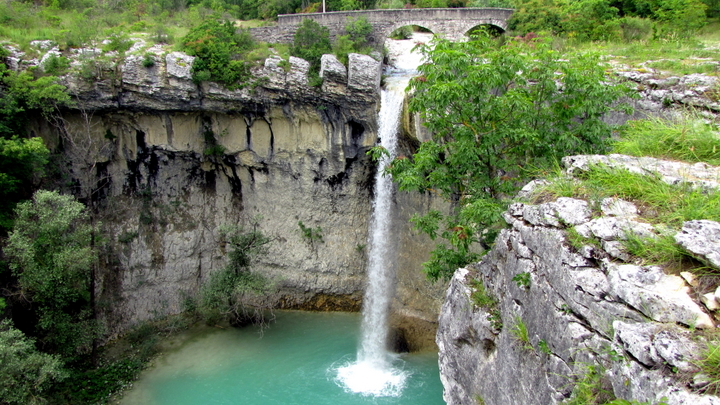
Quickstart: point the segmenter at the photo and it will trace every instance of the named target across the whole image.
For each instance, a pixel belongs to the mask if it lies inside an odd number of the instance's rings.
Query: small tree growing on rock
[[[412,219],[416,227],[434,239],[440,236],[447,241],[437,245],[425,267],[426,274],[433,279],[450,277],[455,269],[478,258],[471,247],[476,242],[488,246],[497,232],[492,225],[499,221],[504,206],[502,199],[514,193],[521,178],[541,167],[547,167],[568,154],[605,152],[612,128],[601,119],[609,110],[621,108],[615,101],[627,94],[626,87],[608,82],[598,55],[578,54],[563,58],[543,40],[513,41],[500,46],[485,33],[467,42],[457,43],[441,40],[435,41],[434,47],[420,46],[429,62],[419,67],[421,75],[409,83],[414,95],[410,103],[411,111],[420,113],[433,138],[421,144],[412,157],[398,157],[388,169],[401,189],[435,193],[453,204],[453,211],[445,216],[436,210]]]

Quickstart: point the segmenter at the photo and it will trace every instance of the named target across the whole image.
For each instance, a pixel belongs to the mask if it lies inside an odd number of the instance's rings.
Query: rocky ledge
[[[365,108],[378,102],[382,63],[367,55],[350,54],[347,68],[332,55],[324,55],[320,74],[324,84],[319,88],[309,85],[310,64],[305,60],[291,56],[287,61],[276,54],[267,58],[262,65],[252,69],[252,81],[237,90],[230,90],[215,82],[194,83],[192,76],[192,69],[195,57],[179,52],[172,52],[160,45],[147,46],[143,39],[135,38],[133,46],[126,53],[104,52],[98,47],[73,49],[63,53],[52,41],[33,41],[38,57],[29,57],[15,47],[5,45],[10,52],[6,62],[13,69],[24,69],[34,66],[45,69],[51,57],[67,57],[70,61],[70,71],[60,77],[60,82],[67,87],[69,92],[81,102],[84,109],[93,110],[211,111],[224,113],[259,109],[261,105],[282,105],[290,102],[321,106],[330,104],[340,105],[349,110]]]
[[[593,217],[588,201],[570,198],[559,198],[555,201],[538,204],[514,203],[504,215],[509,228],[502,231],[493,248],[479,263],[457,271],[452,280],[441,312],[437,341],[440,351],[440,367],[445,399],[449,405],[466,404],[558,404],[570,398],[575,385],[596,382],[600,390],[628,401],[654,404],[664,401],[668,404],[720,404],[720,398],[703,394],[708,381],[699,371],[700,356],[707,346],[705,334],[717,325],[717,300],[712,286],[701,283],[690,273],[668,274],[660,267],[635,263],[623,250],[621,242],[629,232],[648,236],[658,231],[638,217],[638,208],[630,202],[615,198],[601,200],[601,216]],[[717,188],[720,169],[702,164],[694,165],[617,155],[605,156],[577,156],[566,158],[564,163],[570,173],[582,172],[593,162],[601,162],[608,166],[661,174],[665,182],[690,181],[703,188]],[[688,221],[675,238],[690,253],[710,267],[720,271],[720,224],[713,221]],[[600,244],[575,247],[568,242],[568,228],[586,237],[592,236]],[[480,307],[476,304],[478,291],[484,289],[491,299]],[[528,194],[540,182],[534,182],[523,191]]]

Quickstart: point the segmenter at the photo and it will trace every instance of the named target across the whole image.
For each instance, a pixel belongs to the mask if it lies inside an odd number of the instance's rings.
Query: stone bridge
[[[507,22],[513,11],[512,9],[488,8],[442,8],[438,9],[384,9],[336,12],[279,15],[277,25],[251,29],[252,35],[257,39],[273,43],[292,43],[295,32],[305,18],[310,18],[329,29],[331,38],[345,34],[345,27],[349,21],[364,17],[373,27],[372,40],[374,46],[381,47],[387,37],[398,28],[409,25],[416,25],[428,29],[437,35],[453,41],[464,39],[469,31],[480,25],[492,25],[503,30],[507,29]]]

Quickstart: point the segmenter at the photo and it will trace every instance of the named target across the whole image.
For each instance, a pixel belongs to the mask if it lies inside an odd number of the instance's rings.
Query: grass
[[[720,342],[714,342],[708,343],[707,349],[703,352],[699,363],[700,371],[708,377],[709,383],[705,388],[705,393],[715,395],[720,394]]]
[[[684,270],[692,270],[697,273],[705,269],[701,264],[691,256],[679,245],[675,241],[673,235],[661,235],[655,238],[643,238],[628,232],[627,239],[622,242],[628,253],[643,260],[646,264],[655,265],[662,265],[667,272],[674,273],[678,273]]]
[[[501,313],[499,309],[499,303],[497,299],[487,291],[482,281],[477,279],[472,279],[469,283],[472,290],[470,298],[475,307],[483,309],[488,312],[488,319],[492,328],[498,330],[502,329],[503,325]]]
[[[534,351],[534,347],[530,341],[529,334],[527,327],[520,316],[516,316],[514,319],[514,324],[510,332],[521,345],[522,348],[526,350]]]
[[[470,295],[471,300],[476,307],[484,309],[489,309],[498,305],[497,299],[487,292],[483,282],[477,279],[473,279],[470,283],[472,290],[471,297]]]
[[[663,159],[678,160],[688,162],[706,162],[712,165],[720,165],[720,133],[715,125],[706,123],[697,117],[685,116],[673,121],[657,118],[631,121],[622,128],[620,138],[613,144],[613,152],[635,156],[650,156]]]
[[[608,197],[616,197],[631,201],[638,205],[643,214],[644,219],[654,224],[665,224],[672,228],[679,229],[684,221],[703,219],[720,221],[720,192],[699,189],[687,184],[669,185],[656,176],[635,174],[625,170],[612,170],[606,167],[598,166],[580,175],[580,181],[574,181],[562,178],[552,182],[542,190],[559,196],[572,197],[595,201]]]

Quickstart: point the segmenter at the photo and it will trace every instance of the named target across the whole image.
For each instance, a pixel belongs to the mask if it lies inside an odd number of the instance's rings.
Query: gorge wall
[[[102,224],[111,236],[98,291],[108,333],[114,335],[139,322],[183,311],[187,298],[194,296],[209,274],[225,265],[227,254],[218,234],[222,226],[256,226],[273,240],[267,253],[252,268],[274,280],[278,291],[267,299],[278,307],[318,310],[359,310],[365,283],[366,248],[375,166],[365,152],[376,143],[381,63],[365,55],[351,54],[347,68],[331,55],[323,56],[321,89],[308,85],[309,64],[303,59],[271,57],[253,72],[254,84],[233,92],[214,83],[194,84],[191,74],[193,57],[154,46],[146,49],[156,62],[148,68],[137,51],[111,65],[98,64],[99,74],[91,81],[73,72],[60,78],[77,101],[75,107],[66,110],[52,122],[37,122],[31,130],[71,159],[66,179],[75,190],[86,190],[99,207]],[[431,346],[443,287],[426,282],[419,266],[431,242],[409,231],[408,215],[433,203],[425,197],[399,193],[396,202],[404,208],[397,219],[400,253],[394,323],[412,350]],[[304,238],[298,224],[321,229],[322,243]],[[27,60],[16,50],[8,61],[18,67],[43,62]],[[93,54],[94,50],[81,50],[77,53]]]
[[[509,227],[501,232],[493,248],[479,263],[457,271],[452,279],[441,313],[437,341],[440,351],[440,367],[445,399],[449,405],[556,404],[569,400],[575,386],[597,384],[595,389],[605,392],[603,403],[614,397],[651,404],[720,404],[718,397],[701,394],[709,380],[697,375],[699,362],[707,342],[702,330],[712,330],[717,325],[715,286],[685,273],[680,276],[666,273],[661,267],[635,262],[623,249],[621,242],[629,232],[647,236],[662,232],[662,227],[654,228],[639,216],[644,208],[616,198],[603,199],[596,207],[584,200],[570,198],[546,199],[540,201],[512,204],[504,216]],[[720,189],[720,169],[700,163],[694,165],[618,155],[568,157],[563,161],[569,173],[581,173],[594,164],[626,169],[636,173],[655,173],[666,182],[692,181],[696,187]],[[687,221],[675,239],[691,254],[709,266],[720,269],[720,225],[716,221]],[[483,289],[496,301],[481,307],[470,297]],[[568,235],[572,229],[584,238],[594,238],[598,243],[572,244]],[[526,186],[520,196],[526,198],[543,183],[536,181]]]

